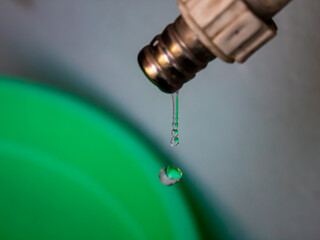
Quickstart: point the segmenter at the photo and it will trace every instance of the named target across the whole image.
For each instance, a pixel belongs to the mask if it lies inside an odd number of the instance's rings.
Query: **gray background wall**
[[[286,239],[291,240],[310,239],[320,239],[320,68],[320,34],[318,30],[320,22],[320,0],[294,1],[275,18],[280,30],[278,36],[242,65],[236,64],[231,65],[215,60],[191,82],[184,86],[180,95],[180,119],[181,145],[173,151],[169,147],[171,116],[171,96],[162,93],[146,80],[136,64],[137,52],[179,14],[175,1],[121,0],[54,0],[0,0],[0,72],[28,76],[71,88],[76,92],[86,92],[105,102],[112,102],[144,132],[155,140],[159,146],[177,159],[177,165],[186,170],[195,183],[201,186],[204,196],[222,205],[229,215],[244,231],[239,234],[255,239]]]

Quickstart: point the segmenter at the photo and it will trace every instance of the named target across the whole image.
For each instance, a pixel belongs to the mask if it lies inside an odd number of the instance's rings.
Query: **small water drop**
[[[172,137],[170,143],[172,147],[174,147],[178,145],[180,141],[178,137]]]
[[[160,181],[163,185],[170,186],[174,184],[175,184],[181,180],[182,176],[183,175],[181,170],[178,168],[177,168],[170,166],[166,166],[160,170],[159,177]]]
[[[172,138],[177,137],[179,132],[178,133],[178,129],[172,129],[171,134],[171,136],[174,137]]]
[[[178,122],[173,122],[172,124],[172,128],[175,129],[177,129],[179,126]]]

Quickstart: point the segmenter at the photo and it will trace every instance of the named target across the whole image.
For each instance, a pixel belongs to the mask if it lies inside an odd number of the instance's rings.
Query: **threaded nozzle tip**
[[[181,16],[179,16],[173,24],[169,24],[164,30],[162,34],[156,36],[151,42],[151,43],[143,48],[138,55],[138,62],[142,70],[149,80],[161,90],[167,93],[171,93],[175,92],[181,88],[183,84],[195,77],[196,72],[206,67],[208,62],[214,59],[215,57],[200,41],[194,32],[190,29]]]

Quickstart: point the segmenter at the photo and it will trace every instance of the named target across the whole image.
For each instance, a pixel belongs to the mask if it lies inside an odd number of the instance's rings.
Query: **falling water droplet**
[[[172,147],[174,147],[178,145],[180,141],[178,137],[172,137],[171,142],[170,143]]]
[[[172,138],[174,138],[178,136],[178,129],[172,129],[171,134]]]
[[[171,185],[175,184],[181,180],[182,176],[183,175],[181,170],[178,168],[177,168],[170,166],[166,166],[160,170],[159,177],[161,183],[167,186],[171,186]]]
[[[172,128],[175,129],[177,129],[179,126],[178,122],[173,122],[172,124]]]

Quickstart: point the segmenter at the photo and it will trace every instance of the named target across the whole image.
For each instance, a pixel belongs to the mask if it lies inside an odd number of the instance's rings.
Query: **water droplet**
[[[178,137],[172,137],[170,143],[172,147],[174,147],[178,145],[180,141]]]
[[[165,167],[160,170],[159,177],[161,183],[167,186],[170,186],[180,181],[182,177],[182,171],[178,168],[173,167],[169,166],[168,166],[166,167]]]
[[[178,136],[178,129],[172,129],[171,134],[171,135],[173,138]]]

